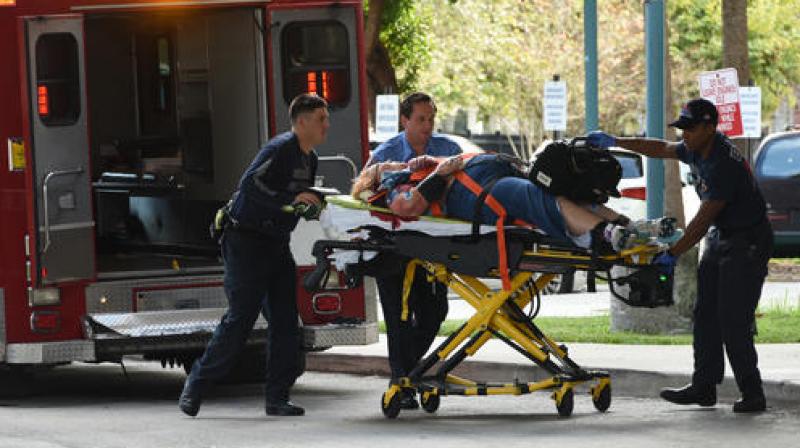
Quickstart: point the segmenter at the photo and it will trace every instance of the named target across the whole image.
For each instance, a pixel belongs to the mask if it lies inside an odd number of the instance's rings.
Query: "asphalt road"
[[[773,446],[797,446],[797,429],[800,422],[800,409],[771,408],[770,412],[754,416],[734,415],[729,402],[710,409],[676,407],[656,400],[615,397],[609,413],[597,413],[587,395],[577,394],[573,417],[559,418],[547,393],[510,397],[443,397],[439,411],[433,415],[420,411],[404,411],[397,420],[385,420],[378,403],[387,382],[385,378],[313,373],[303,375],[294,390],[293,399],[307,408],[306,417],[266,417],[260,385],[220,386],[206,400],[197,418],[184,417],[175,406],[184,375],[178,370],[162,370],[156,363],[129,363],[127,380],[118,366],[67,366],[39,375],[27,397],[8,398],[7,393],[20,391],[7,381],[0,381],[0,388],[7,398],[0,398],[0,447],[28,448],[95,447],[339,447],[378,446],[382,447],[436,446],[529,447],[536,446],[690,447],[707,445],[732,447]]]

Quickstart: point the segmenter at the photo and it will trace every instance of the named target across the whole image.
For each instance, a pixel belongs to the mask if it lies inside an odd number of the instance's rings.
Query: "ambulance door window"
[[[138,33],[136,37],[137,89],[140,125],[139,136],[175,136],[177,132],[177,125],[175,109],[173,44],[168,29],[160,29],[155,31],[147,30]]]
[[[80,116],[81,106],[79,71],[79,63],[77,41],[71,33],[51,33],[41,35],[36,42],[36,76],[37,114],[44,125],[49,126],[67,126],[75,124]]]
[[[157,90],[156,109],[160,111],[167,111],[171,102],[172,93],[171,90],[171,72],[172,67],[170,55],[170,45],[169,40],[165,37],[159,37],[156,42],[157,50],[158,66],[157,70],[158,74]]]
[[[327,21],[323,22],[297,22],[288,24],[283,31],[283,63],[284,99],[288,105],[296,95],[303,93],[314,93],[326,99],[331,106],[345,107],[348,103],[350,98],[349,88],[350,84],[349,53],[347,29],[340,22]]]

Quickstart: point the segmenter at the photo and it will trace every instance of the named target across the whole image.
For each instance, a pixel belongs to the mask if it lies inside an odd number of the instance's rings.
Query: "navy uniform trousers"
[[[772,253],[773,237],[769,223],[765,220],[761,224],[745,231],[727,233],[714,229],[708,234],[706,250],[699,264],[698,279],[698,295],[694,311],[694,355],[695,359],[693,384],[720,384],[724,377],[724,349],[727,353],[739,390],[744,394],[761,392],[761,379],[757,364],[757,355],[753,340],[755,325],[755,314],[764,280],[767,274],[767,265]]]
[[[380,300],[383,311],[388,343],[388,355],[392,379],[407,376],[429,349],[448,311],[447,294],[447,286],[438,282],[428,283],[424,269],[417,268],[408,301],[409,312],[407,321],[401,321],[402,303],[402,293],[406,262],[391,265],[395,266],[389,273],[376,277]]]
[[[256,233],[227,229],[223,238],[222,251],[225,264],[224,288],[228,299],[228,309],[214,333],[203,356],[196,362],[188,379],[191,388],[201,391],[227,374],[241,352],[259,314],[263,314],[268,324],[267,335],[267,374],[265,386],[267,402],[288,400],[290,388],[296,380],[298,353],[300,346],[296,297],[296,266],[287,240],[269,238]]]

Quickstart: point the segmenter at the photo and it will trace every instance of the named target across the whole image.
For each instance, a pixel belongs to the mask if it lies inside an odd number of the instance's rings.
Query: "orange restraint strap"
[[[510,275],[509,271],[504,230],[505,220],[507,216],[505,208],[488,192],[485,198],[485,204],[499,216],[496,222],[497,233],[498,261],[501,278],[504,290],[510,290]],[[483,188],[463,171],[455,172],[455,179],[463,185],[479,198],[483,193]]]

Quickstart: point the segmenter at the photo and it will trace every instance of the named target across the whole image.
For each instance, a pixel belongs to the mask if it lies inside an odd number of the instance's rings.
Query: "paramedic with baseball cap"
[[[734,403],[733,412],[757,412],[765,410],[766,406],[753,338],[755,314],[773,245],[772,229],[766,216],[766,205],[747,161],[728,138],[717,130],[718,116],[716,107],[706,99],[693,99],[683,107],[678,119],[669,125],[683,130],[682,141],[676,143],[646,138],[619,138],[597,131],[589,134],[588,143],[603,147],[618,146],[650,157],[679,160],[691,166],[696,178],[695,188],[702,202],[698,213],[687,226],[684,236],[668,250],[658,255],[654,260],[666,272],[672,273],[678,257],[706,236],[706,249],[701,258],[698,271],[698,295],[694,310],[693,344],[694,352],[694,371],[691,384],[682,388],[661,390],[661,398],[677,404],[697,404],[701,406],[716,405],[716,385],[722,382],[724,375],[724,351],[726,351],[742,398]]]

